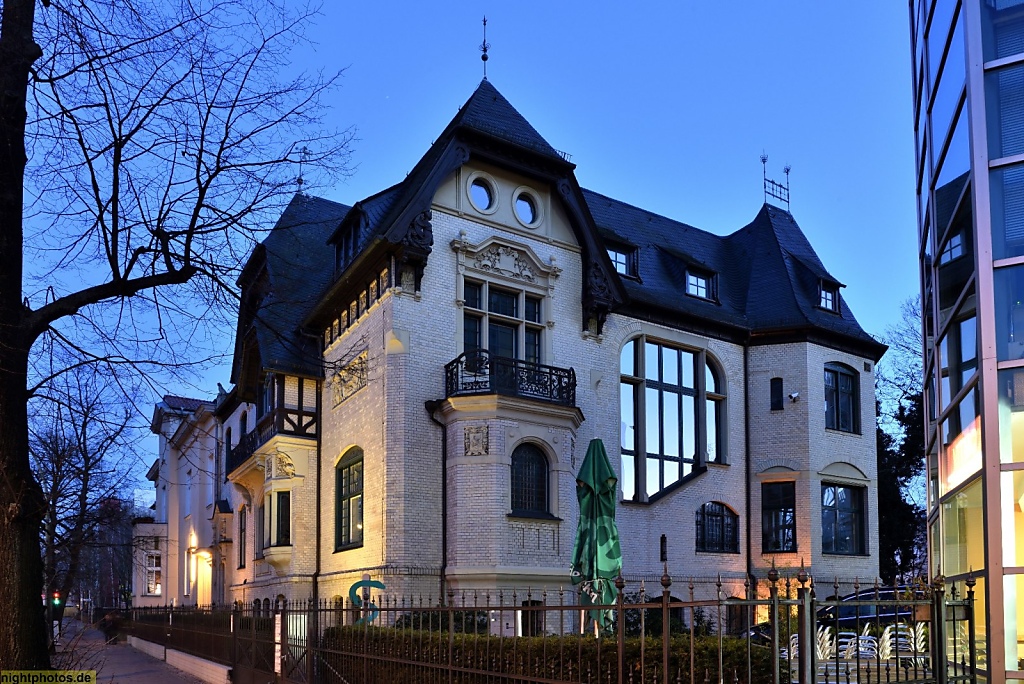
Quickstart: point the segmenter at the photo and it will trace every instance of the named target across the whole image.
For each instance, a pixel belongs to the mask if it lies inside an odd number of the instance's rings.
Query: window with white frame
[[[543,324],[542,319],[543,299],[540,295],[505,287],[488,282],[473,281],[467,279],[464,284],[464,314],[463,343],[465,352],[486,350],[493,356],[523,360],[534,363],[542,363]]]
[[[146,575],[145,594],[153,596],[160,596],[162,593],[162,558],[160,553],[147,553],[145,556],[145,571]]]
[[[720,373],[712,364],[704,351],[679,347],[644,337],[629,340],[623,348],[620,359],[620,403],[622,471],[622,492],[625,500],[647,501],[674,485],[708,462],[724,462],[725,448],[724,440],[725,386]]]
[[[820,285],[820,290],[819,307],[834,313],[839,313],[839,296],[838,287],[833,283],[822,281]]]
[[[636,258],[636,250],[622,247],[609,247],[607,250],[608,255],[617,273],[624,275],[635,277],[637,275]]]

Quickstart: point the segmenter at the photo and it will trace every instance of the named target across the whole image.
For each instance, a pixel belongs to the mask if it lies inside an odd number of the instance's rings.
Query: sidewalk
[[[133,648],[123,641],[106,645],[101,632],[76,620],[66,622],[65,632],[53,662],[54,669],[73,669],[98,670],[97,682],[124,684],[143,682],[147,684],[203,684],[200,680],[165,663]]]

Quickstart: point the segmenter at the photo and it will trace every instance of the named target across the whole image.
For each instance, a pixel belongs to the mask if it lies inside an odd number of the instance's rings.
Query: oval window
[[[517,197],[515,203],[515,209],[518,219],[524,224],[528,225],[533,224],[536,220],[537,214],[535,201],[531,196],[525,193],[520,193]]]
[[[481,211],[486,211],[490,210],[493,204],[493,192],[489,183],[481,178],[475,178],[470,185],[470,197],[475,207]]]

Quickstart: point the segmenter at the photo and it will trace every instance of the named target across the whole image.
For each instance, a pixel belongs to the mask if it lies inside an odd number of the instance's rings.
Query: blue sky
[[[318,193],[349,205],[402,179],[477,86],[483,72],[479,49],[482,15],[487,14],[488,78],[555,148],[571,153],[579,182],[586,187],[715,233],[730,233],[752,220],[763,202],[761,152],[769,153],[768,176],[784,181],[783,166],[791,164],[792,212],[830,272],[848,287],[842,293],[867,332],[880,334],[899,317],[899,303],[918,291],[909,36],[906,4],[897,0],[875,0],[854,4],[783,1],[778,2],[700,3],[687,0],[671,3],[486,3],[330,3],[311,33],[316,48],[295,58],[298,66],[347,69],[332,105],[337,126],[355,126],[354,175],[346,182]]]
[[[842,293],[865,329],[876,336],[898,319],[901,302],[918,291],[909,33],[906,4],[900,0],[874,0],[853,4],[797,1],[712,3],[681,0],[673,3],[547,2],[524,1],[483,3],[329,2],[310,34],[315,46],[295,55],[292,67],[329,71],[345,68],[341,86],[331,99],[333,123],[340,128],[355,127],[354,173],[347,181],[316,193],[348,205],[402,180],[477,86],[483,74],[479,48],[482,16],[487,14],[488,78],[555,148],[571,153],[579,182],[585,187],[715,233],[728,234],[752,220],[763,202],[761,152],[769,153],[768,176],[784,181],[783,166],[791,164],[792,212],[830,272],[848,287]],[[217,380],[228,386],[230,357],[206,376],[206,387],[167,388],[194,396],[214,396]],[[155,439],[142,457],[148,463],[155,454]]]

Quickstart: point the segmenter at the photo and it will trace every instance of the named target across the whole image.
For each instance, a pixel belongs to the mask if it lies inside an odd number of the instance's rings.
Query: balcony
[[[303,438],[315,439],[317,428],[316,412],[291,408],[278,408],[267,413],[259,419],[254,429],[241,437],[236,445],[228,450],[226,472],[230,474],[245,463],[260,448],[276,435],[286,435]]]
[[[576,378],[574,369],[559,368],[506,357],[493,356],[485,350],[476,350],[464,353],[445,366],[446,398],[471,395],[496,394],[506,396],[527,398],[564,406],[576,407]]]

